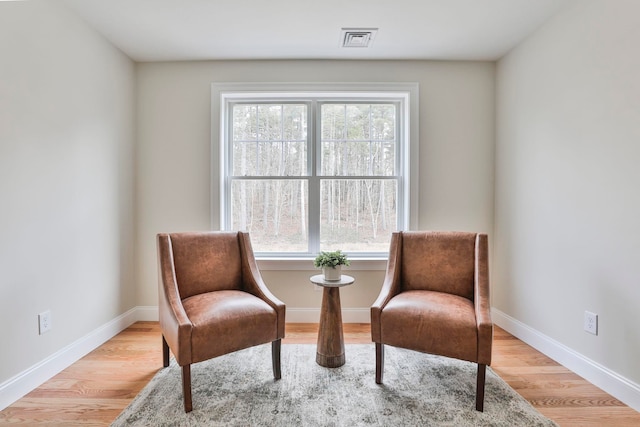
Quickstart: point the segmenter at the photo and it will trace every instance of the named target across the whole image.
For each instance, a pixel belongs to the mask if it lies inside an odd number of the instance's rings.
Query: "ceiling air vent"
[[[378,30],[377,28],[342,28],[341,35],[341,39],[342,47],[369,47],[371,44]]]

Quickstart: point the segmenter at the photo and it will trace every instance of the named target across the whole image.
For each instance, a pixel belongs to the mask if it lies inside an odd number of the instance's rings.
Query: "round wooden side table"
[[[356,280],[352,277],[347,275],[342,275],[340,280],[332,281],[325,280],[323,274],[311,276],[310,280],[313,284],[324,287],[323,294],[319,327],[317,346],[316,362],[321,366],[332,368],[344,365],[346,360],[345,355],[341,308],[339,288],[345,286],[351,285]]]

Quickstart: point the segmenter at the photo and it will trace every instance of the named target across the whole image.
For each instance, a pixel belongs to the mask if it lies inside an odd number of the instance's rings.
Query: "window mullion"
[[[321,135],[320,110],[317,101],[310,102],[308,125],[309,126],[307,135],[309,147],[309,165],[309,197],[308,201],[309,205],[309,253],[315,253],[319,251],[320,243],[320,183],[319,174],[321,155]]]

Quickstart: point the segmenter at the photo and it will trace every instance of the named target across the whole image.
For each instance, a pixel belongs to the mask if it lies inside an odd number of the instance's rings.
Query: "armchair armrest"
[[[488,264],[488,240],[486,234],[478,234],[476,238],[475,266],[474,281],[474,301],[478,335],[478,363],[490,365],[492,349],[493,327],[491,317]]]
[[[391,298],[400,292],[400,271],[401,273],[400,263],[402,252],[402,232],[394,232],[391,238],[389,256],[385,278],[380,292],[377,298],[371,306],[371,330],[373,342],[381,342],[381,330],[380,317],[382,310]]]
[[[187,316],[182,304],[176,280],[171,240],[169,234],[158,234],[157,238],[159,279],[159,321],[163,336],[171,349],[180,365],[191,363],[191,356],[190,337],[193,325]],[[180,339],[180,337],[187,335],[188,339]]]
[[[274,296],[263,281],[262,277],[257,265],[250,240],[249,234],[245,232],[239,232],[239,241],[242,255],[243,283],[245,290],[267,302],[277,312],[278,324],[278,338],[284,338],[285,318],[286,307],[284,303]]]

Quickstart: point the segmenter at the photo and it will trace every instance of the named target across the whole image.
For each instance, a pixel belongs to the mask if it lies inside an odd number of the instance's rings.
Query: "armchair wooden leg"
[[[384,344],[380,343],[375,343],[376,349],[376,378],[375,380],[377,384],[382,384],[383,379],[384,361]]]
[[[162,345],[163,363],[163,367],[168,367],[169,365],[169,347],[163,334],[162,339]]]
[[[484,364],[478,364],[477,379],[476,404],[476,410],[482,412],[483,412],[485,383],[486,365]]]
[[[281,339],[272,342],[272,362],[274,378],[277,380],[281,379]]]
[[[190,364],[186,364],[182,368],[183,392],[185,413],[192,412],[192,406],[191,383],[191,377]]]

